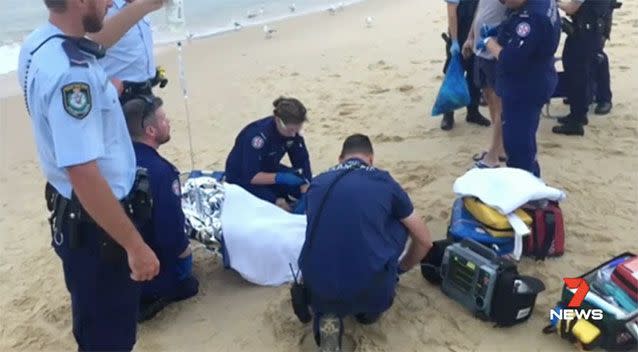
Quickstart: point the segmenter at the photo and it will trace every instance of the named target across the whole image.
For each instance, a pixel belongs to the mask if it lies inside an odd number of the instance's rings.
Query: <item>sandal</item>
[[[483,160],[487,153],[487,151],[483,151],[480,153],[474,154],[472,158],[473,160],[473,161],[477,162]],[[507,157],[503,156],[500,156],[499,159],[500,162],[505,162],[507,161]]]
[[[490,165],[486,163],[482,160],[478,160],[480,161],[475,162],[475,167],[481,169],[495,168],[499,168],[501,167],[499,164],[495,165]]]

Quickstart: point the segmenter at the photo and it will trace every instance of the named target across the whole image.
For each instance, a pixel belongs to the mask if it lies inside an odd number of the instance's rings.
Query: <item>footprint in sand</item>
[[[374,94],[376,95],[386,93],[390,91],[390,89],[388,88],[384,88],[376,86],[377,87],[372,87],[372,88],[369,92],[369,94]]]
[[[435,59],[428,61],[433,64],[439,64],[445,62],[442,60],[438,59]]]
[[[329,77],[335,78],[339,78],[342,76],[339,74],[333,74],[328,76]]]
[[[374,136],[373,135],[373,139],[375,143],[395,142],[399,142],[404,141],[404,138],[400,136],[387,136],[382,133]]]
[[[301,75],[297,72],[293,72],[289,75],[294,77],[297,76]]]
[[[558,143],[552,142],[539,142],[540,146],[545,149],[558,149],[562,147],[562,145]]]
[[[394,67],[390,65],[389,65],[383,60],[379,60],[379,61],[373,64],[368,65],[368,69],[372,71],[373,70],[390,70],[394,69]]]
[[[415,60],[411,60],[410,63],[413,64],[417,65],[420,64],[424,63],[424,61]]]
[[[413,102],[420,102],[424,99],[423,98],[422,96],[416,96],[414,97],[413,97],[410,99],[412,103]]]
[[[407,85],[403,85],[397,88],[400,92],[405,93],[411,92],[414,88],[414,86],[405,84]]]
[[[622,72],[630,70],[631,68],[627,66],[621,65],[622,66],[618,66],[619,70],[624,71]]]

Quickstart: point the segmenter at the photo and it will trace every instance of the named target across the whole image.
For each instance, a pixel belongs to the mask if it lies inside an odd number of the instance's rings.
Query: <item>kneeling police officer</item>
[[[372,324],[392,305],[399,275],[409,270],[424,258],[432,245],[428,228],[415,211],[408,195],[388,172],[373,167],[373,150],[369,137],[356,133],[345,140],[338,165],[313,179],[307,194],[307,212],[308,225],[305,242],[299,259],[299,264],[314,316],[313,329],[316,342],[322,351],[339,351],[342,332],[342,318],[348,315],[354,315],[357,321],[363,324]],[[399,258],[405,247],[408,236],[412,239],[404,256]]]

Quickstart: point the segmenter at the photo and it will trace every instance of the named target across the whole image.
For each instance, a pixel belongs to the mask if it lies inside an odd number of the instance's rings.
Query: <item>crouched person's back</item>
[[[430,245],[429,234],[423,223],[411,227],[409,222],[416,218],[410,198],[388,172],[374,168],[372,146],[368,138],[362,135],[353,135],[346,140],[338,165],[313,179],[307,194],[307,209],[308,225],[305,243],[299,260],[304,282],[310,294],[310,303],[314,316],[314,328],[315,338],[322,350],[335,350],[340,344],[342,318],[353,314],[358,322],[366,324],[373,323],[392,305],[399,274],[410,268],[424,256]],[[399,258],[405,247],[408,235],[413,232],[418,232],[418,237],[400,263]]]

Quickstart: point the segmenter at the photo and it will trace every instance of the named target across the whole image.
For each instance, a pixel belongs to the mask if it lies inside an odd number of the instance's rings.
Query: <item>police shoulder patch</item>
[[[260,136],[256,136],[252,138],[251,142],[251,146],[255,149],[262,149],[265,143],[264,139]]]
[[[527,22],[520,22],[517,26],[516,28],[516,32],[519,37],[523,38],[527,37],[530,33],[531,31],[531,27],[529,23]]]
[[[179,181],[179,179],[175,179],[172,184],[172,190],[175,195],[179,197],[180,195],[181,197],[181,187]]]
[[[73,82],[62,87],[62,95],[64,110],[73,117],[80,120],[86,117],[92,109],[92,100],[90,88],[87,83],[79,82]]]

